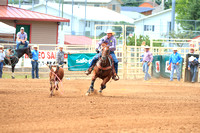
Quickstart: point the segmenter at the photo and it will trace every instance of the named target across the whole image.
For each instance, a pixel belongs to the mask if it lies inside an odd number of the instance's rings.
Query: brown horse
[[[51,91],[50,96],[53,96],[53,93],[54,89],[58,90],[59,88],[58,83],[61,82],[64,76],[64,70],[61,66],[55,65],[46,65],[49,67],[50,71],[49,75],[50,81],[50,93]],[[56,67],[56,70],[54,71],[53,67]]]
[[[114,66],[114,62],[112,58],[112,56],[110,56],[110,51],[109,46],[106,46],[106,44],[102,44],[102,57],[100,58],[96,64],[96,66],[94,67],[92,79],[91,85],[89,89],[86,94],[86,95],[90,95],[89,94],[94,92],[94,83],[97,77],[98,78],[99,78],[103,80],[103,83],[102,81],[101,86],[99,92],[102,93],[102,90],[106,88],[106,83],[110,80],[112,76],[114,71],[115,71]]]

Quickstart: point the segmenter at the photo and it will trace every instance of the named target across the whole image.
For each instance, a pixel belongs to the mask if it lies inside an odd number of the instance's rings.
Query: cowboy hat
[[[59,48],[63,48],[64,46],[63,45],[59,45]]]
[[[178,47],[175,47],[174,46],[173,51],[178,49],[176,48]]]
[[[38,48],[38,46],[36,45],[34,45],[33,48]]]
[[[0,48],[4,48],[4,46],[2,45],[0,45]]]
[[[147,44],[145,47],[145,49],[149,49],[150,48]]]
[[[191,62],[195,60],[196,58],[194,56],[190,56],[192,57],[189,57],[189,61]]]
[[[106,34],[111,33],[112,33],[112,35],[116,34],[111,30],[113,29],[109,29],[104,33],[108,33]]]

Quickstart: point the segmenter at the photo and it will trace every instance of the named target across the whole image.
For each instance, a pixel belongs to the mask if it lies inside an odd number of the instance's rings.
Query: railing
[[[145,75],[142,71],[142,63],[140,62],[141,58],[141,54],[142,55],[144,51],[142,47],[140,46],[129,46],[119,45],[121,46],[117,46],[116,55],[119,61],[119,75],[121,79],[136,79],[141,78]],[[151,40],[151,47],[150,51],[151,51],[153,55],[162,55],[171,54],[172,52],[172,47],[153,47],[154,42],[155,43],[169,43],[174,44],[181,41],[182,43],[183,39],[180,41],[180,39],[171,39],[171,41],[167,41],[167,39],[164,39],[159,41],[155,41]],[[74,53],[94,53],[95,51],[95,45],[64,45],[64,50],[68,51],[73,54]],[[64,66],[65,70],[65,77],[68,78],[90,78],[90,75],[89,77],[85,75],[83,71],[68,71],[67,66],[67,65]],[[51,51],[56,52],[58,48],[58,45],[52,44],[39,44],[39,51]],[[190,48],[188,47],[179,47],[178,50],[178,54],[179,52],[184,59],[188,53]],[[21,65],[25,62],[23,57],[20,63],[20,68],[24,71],[23,73],[31,74],[31,67],[24,67]],[[46,74],[48,78],[47,72],[48,74],[48,68],[45,66],[41,67],[40,68],[40,74]],[[199,47],[200,46],[196,46],[196,54],[200,54]],[[2,44],[6,47],[16,45],[14,44]],[[187,42],[192,39],[185,39],[184,43],[190,44],[189,43],[191,42]],[[185,61],[187,60],[184,60],[183,66],[185,69]],[[191,40],[194,41],[196,45],[198,40]],[[30,44],[31,47],[35,44]],[[9,68],[8,66],[5,67]]]

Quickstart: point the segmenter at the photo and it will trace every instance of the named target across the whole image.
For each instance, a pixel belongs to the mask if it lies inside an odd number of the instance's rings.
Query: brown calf
[[[55,65],[46,65],[49,67],[50,71],[49,75],[50,79],[50,93],[51,91],[50,96],[53,96],[53,93],[54,89],[58,90],[59,88],[58,84],[60,81],[61,83],[64,76],[64,70],[61,66]],[[54,72],[53,66],[55,68],[56,66],[56,70]]]

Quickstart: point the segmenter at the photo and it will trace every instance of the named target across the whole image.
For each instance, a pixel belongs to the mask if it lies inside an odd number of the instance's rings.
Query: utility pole
[[[34,9],[34,0],[32,0],[32,12]]]
[[[85,36],[86,28],[86,10],[87,4],[87,0],[85,0],[85,12],[84,25],[84,31],[83,35]]]
[[[177,1],[173,0],[172,1],[172,6],[171,19],[171,31],[174,31],[175,23],[175,2]]]
[[[65,0],[62,0],[62,19],[63,17],[63,1]],[[63,30],[63,23],[65,22],[62,22],[61,27],[62,32]]]
[[[47,13],[47,4],[48,0],[46,0],[46,15]]]
[[[162,0],[161,6],[162,4],[162,10],[164,10],[164,4],[165,6],[164,1],[165,0]]]
[[[71,35],[73,35],[73,12],[74,0],[72,0],[72,13],[71,20],[70,25],[71,23]]]
[[[21,1],[19,0],[19,8],[21,8]]]
[[[59,0],[59,18],[60,16],[60,7],[61,3],[60,5],[61,1],[62,0]]]

